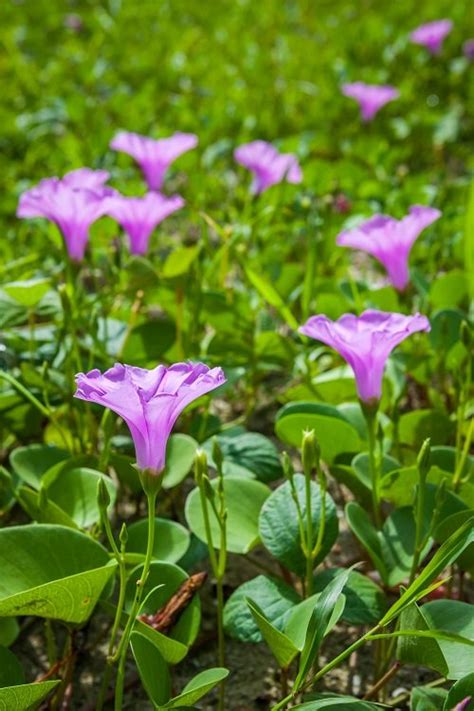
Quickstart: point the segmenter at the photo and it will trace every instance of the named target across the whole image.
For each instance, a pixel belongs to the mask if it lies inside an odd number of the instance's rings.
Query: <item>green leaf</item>
[[[78,529],[78,526],[73,519],[53,502],[48,499],[42,499],[39,492],[32,489],[26,486],[20,486],[16,492],[16,497],[19,503],[32,520],[39,523],[52,524]]]
[[[169,699],[171,695],[171,677],[166,663],[155,645],[146,637],[137,631],[133,631],[130,638],[130,644],[137,668],[144,688],[149,698],[155,706],[163,706]]]
[[[60,680],[53,680],[49,681],[32,683],[0,688],[0,711],[34,711],[41,702],[45,700],[50,693],[60,682]]]
[[[270,493],[270,489],[261,482],[237,477],[229,476],[224,478],[224,490],[225,504],[227,511],[227,550],[236,553],[248,553],[259,541],[258,518],[263,504]],[[186,501],[185,510],[186,519],[190,528],[198,538],[206,542],[206,536],[204,522],[201,507],[199,488],[197,487],[191,491]],[[214,547],[218,548],[220,539],[219,524],[212,507],[208,504],[211,531]],[[217,480],[211,480],[211,486],[216,490]]]
[[[189,532],[185,527],[178,523],[167,519],[159,518],[155,518],[155,533],[153,553],[153,557],[158,560],[174,563],[178,562],[188,549],[190,541],[190,536]],[[135,552],[145,555],[146,551],[148,535],[148,521],[144,519],[131,524],[128,528],[127,552]]]
[[[381,531],[377,531],[370,520],[365,510],[358,504],[350,501],[346,508],[346,514],[349,525],[356,536],[368,552],[385,583],[390,587],[394,586],[405,580],[409,576],[413,559],[415,546],[415,522],[412,507],[406,507],[395,509],[385,521]],[[427,555],[432,544],[430,539],[421,553],[421,560]]]
[[[21,664],[15,654],[5,647],[0,645],[0,687],[21,685],[25,683],[25,676]]]
[[[0,580],[0,616],[31,615],[62,620],[66,622],[82,623],[88,619],[107,583],[115,571],[116,563],[111,561],[105,549],[90,537],[72,529],[54,525],[32,524],[5,528],[0,530],[0,566],[2,573]]]
[[[474,527],[473,529],[474,518],[470,518],[454,533],[445,541],[435,553],[429,562],[409,587],[404,591],[400,597],[389,609],[380,622],[380,626],[384,626],[397,617],[403,609],[423,595],[425,591],[429,586],[441,573],[444,569],[453,563],[474,540]]]
[[[113,452],[110,456],[110,464],[114,469],[116,475],[121,485],[125,487],[134,495],[140,494],[142,491],[142,487],[135,464],[135,459],[131,457]]]
[[[32,444],[27,446],[15,448],[10,455],[10,462],[13,469],[20,479],[35,489],[39,488],[42,476],[53,466],[69,458],[69,453],[56,447],[40,444]]]
[[[18,622],[15,617],[5,618],[0,618],[0,645],[6,647],[11,646],[19,636],[20,630]]]
[[[303,650],[306,641],[307,631],[316,607],[320,599],[322,593],[319,592],[304,600],[294,607],[285,625],[285,633],[299,651]],[[343,613],[346,601],[345,595],[341,594],[333,608],[332,613],[326,628],[323,632],[324,637],[330,632],[341,617]]]
[[[226,632],[229,636],[244,642],[261,642],[263,638],[258,626],[249,610],[247,599],[251,600],[261,609],[265,611],[266,619],[277,629],[282,632],[289,615],[296,604],[301,603],[301,598],[295,590],[280,580],[260,575],[239,586],[231,595],[225,604],[224,613],[224,624]]]
[[[411,711],[442,711],[445,700],[447,696],[447,691],[443,689],[439,689],[427,687],[417,687],[412,690],[410,707]]]
[[[383,591],[371,578],[352,569],[343,591],[345,598],[345,606],[341,618],[348,623],[357,625],[368,624],[373,624],[379,620],[387,609],[387,601]],[[331,568],[322,571],[314,577],[314,591],[322,591],[327,585],[342,568]]]
[[[278,630],[267,618],[259,606],[248,597],[246,601],[253,617],[261,633],[263,638],[270,648],[281,668],[287,668],[298,654],[298,649],[287,635]]]
[[[166,279],[171,279],[183,276],[188,273],[193,263],[199,254],[201,248],[200,244],[188,247],[182,246],[179,247],[169,254],[164,263],[162,271],[162,276]]]
[[[349,502],[346,507],[345,511],[348,524],[350,528],[369,554],[373,561],[383,580],[387,580],[388,576],[388,571],[384,561],[381,543],[378,533],[371,521],[368,514],[360,505],[354,502]]]
[[[44,476],[42,483],[47,493],[47,497],[62,510],[81,528],[88,528],[100,520],[100,511],[97,500],[97,488],[99,480],[103,480],[107,488],[110,498],[109,509],[113,508],[117,492],[115,483],[111,478],[91,469],[82,467],[73,469],[68,469],[58,472],[52,471]]]
[[[381,707],[377,704],[359,700],[353,697],[345,696],[329,696],[321,694],[319,699],[300,704],[293,707],[293,711],[318,711],[322,709],[330,708],[336,711],[380,711]]]
[[[166,464],[162,482],[164,489],[170,489],[176,486],[184,480],[192,468],[196,451],[198,447],[198,443],[191,436],[184,434],[178,433],[170,436],[168,440],[166,455]]]
[[[450,308],[458,306],[463,300],[467,298],[467,290],[468,286],[465,272],[459,269],[454,269],[446,273],[439,275],[432,283],[430,290],[430,299],[434,309]]]
[[[278,412],[275,425],[275,431],[278,438],[286,444],[300,448],[304,431],[314,429],[321,451],[322,458],[328,462],[332,462],[337,455],[346,452],[359,452],[361,444],[357,431],[343,416],[335,407],[319,403],[303,402],[287,404]]]
[[[216,436],[224,457],[223,471],[225,475],[246,476],[268,483],[282,477],[283,473],[278,451],[273,442],[259,433],[238,431],[234,434],[223,434]],[[206,452],[210,463],[214,464],[212,458],[213,437],[204,443],[203,448]]]
[[[188,706],[197,702],[206,694],[223,681],[228,676],[229,672],[226,668],[216,667],[204,671],[199,673],[192,679],[186,685],[180,694],[169,701],[164,708],[180,708],[184,705]]]
[[[464,707],[463,711],[474,711],[474,672],[471,672],[457,681],[451,688],[447,695],[443,709],[443,711],[450,711],[455,708],[456,704],[464,701],[467,697],[471,697],[471,701]]]
[[[151,364],[155,365],[162,357],[165,352],[175,343],[176,331],[174,321],[162,319],[150,321],[139,325],[133,328],[127,340],[121,356],[123,362],[131,362],[135,365],[146,367]]]
[[[176,663],[184,657],[189,647],[195,640],[199,630],[200,620],[200,599],[197,593],[166,635],[158,632],[151,627],[142,622],[136,622],[135,629],[152,641],[158,649],[165,660],[171,663]],[[141,608],[141,614],[156,614],[189,578],[186,572],[176,565],[168,562],[160,561],[152,561],[149,574],[144,589],[145,599]],[[130,574],[126,588],[125,609],[127,614],[133,603],[137,581],[144,566],[137,566]]]
[[[38,304],[50,289],[51,285],[48,279],[32,279],[25,281],[17,281],[2,285],[3,290],[12,298],[17,302],[23,306],[30,309]]]
[[[249,267],[244,265],[244,270],[247,277],[251,283],[263,299],[278,312],[281,317],[288,325],[292,330],[296,331],[299,325],[288,306],[272,284],[266,278]]]
[[[433,410],[423,409],[419,409],[402,415],[399,421],[399,438],[401,443],[406,444],[418,450],[426,438],[430,437],[431,441],[433,445],[441,445],[445,444],[449,441],[452,434],[454,425],[450,419],[445,413]]]
[[[303,577],[306,567],[306,559],[303,553],[296,504],[292,496],[290,482],[287,481],[272,492],[261,509],[259,521],[259,529],[261,540],[269,552],[280,562],[291,571]],[[325,493],[326,519],[321,551],[315,561],[315,565],[322,561],[331,549],[338,536],[338,523],[336,507],[330,495]],[[316,542],[321,523],[322,509],[322,498],[319,485],[311,481],[311,506],[313,526],[313,547]],[[293,479],[302,514],[305,520],[306,513],[305,480],[304,476],[300,474],[295,474]]]
[[[330,621],[331,616],[350,574],[350,569],[340,571],[322,592],[313,611],[306,635],[305,642],[301,655],[298,672],[294,685],[294,690],[298,691],[315,661],[325,633]]]

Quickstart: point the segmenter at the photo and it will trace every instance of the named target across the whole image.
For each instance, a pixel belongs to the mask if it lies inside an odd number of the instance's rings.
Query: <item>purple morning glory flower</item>
[[[234,152],[235,160],[254,174],[254,178],[251,187],[251,192],[255,194],[261,193],[273,185],[285,180],[290,183],[297,184],[302,181],[302,173],[296,155],[280,153],[272,144],[262,140],[257,140],[238,147]]]
[[[186,363],[182,362],[167,367],[160,365],[150,370],[118,363],[102,374],[98,369],[76,375],[77,390],[74,397],[99,404],[111,409],[125,421],[129,428],[135,445],[137,464],[139,469],[158,476],[165,467],[166,446],[171,431],[178,417],[188,404],[225,383],[225,375],[221,368],[210,369],[202,363]]]
[[[298,331],[333,348],[348,362],[354,372],[359,399],[370,405],[376,404],[381,399],[382,381],[385,364],[390,354],[395,347],[413,333],[419,331],[430,331],[430,324],[426,317],[419,314],[412,316],[374,310],[367,310],[358,317],[352,314],[345,314],[336,321],[332,321],[324,315],[312,316]]]
[[[159,193],[150,192],[143,197],[128,197],[118,194],[111,197],[106,201],[106,213],[118,222],[129,237],[130,249],[131,253],[143,255],[147,252],[151,234],[156,227],[160,223],[169,215],[184,206],[184,200],[179,196],[166,197]]]
[[[435,55],[439,53],[442,47],[443,42],[446,36],[451,32],[453,25],[452,21],[448,19],[440,19],[442,20],[433,21],[422,25],[417,28],[410,34],[410,38],[413,43],[420,45],[425,46],[431,54]]]
[[[471,61],[474,60],[474,38],[473,38],[466,40],[463,45],[463,51],[466,58]]]
[[[104,171],[95,171],[85,168],[67,173],[62,179],[55,177],[43,179],[39,184],[21,195],[16,215],[21,218],[45,217],[57,225],[63,236],[69,256],[74,261],[79,261],[83,259],[89,236],[89,227],[104,214],[105,205],[104,198],[114,194],[114,190],[104,185],[109,175]]]
[[[409,255],[414,242],[423,230],[441,216],[441,212],[437,209],[425,206],[415,205],[410,208],[409,214],[400,220],[380,214],[375,215],[355,228],[341,232],[336,239],[337,245],[363,250],[377,259],[386,269],[390,280],[394,287],[401,291],[407,286],[409,280],[408,263]]]
[[[399,91],[391,85],[383,85],[367,84],[363,82],[355,82],[353,83],[347,83],[342,85],[342,93],[346,96],[352,98],[357,101],[360,107],[362,119],[366,122],[371,121],[379,110],[386,104],[395,99],[399,98]]]
[[[198,143],[198,137],[194,134],[178,132],[169,137],[157,140],[133,132],[119,131],[109,145],[112,149],[126,153],[133,157],[140,167],[144,175],[149,190],[156,191],[161,189],[166,171],[171,163],[184,153],[196,147]]]
[[[454,708],[453,711],[465,711],[469,705],[472,699],[472,696],[468,696],[457,704]]]

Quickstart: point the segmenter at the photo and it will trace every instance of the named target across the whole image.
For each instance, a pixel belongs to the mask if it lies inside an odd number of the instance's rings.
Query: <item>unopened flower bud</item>
[[[212,458],[216,467],[218,471],[221,471],[223,464],[223,455],[222,450],[217,437],[214,436],[212,446]]]
[[[195,471],[195,476],[197,484],[200,485],[204,476],[208,474],[208,465],[207,456],[203,449],[197,449],[195,455],[194,465]]]
[[[110,503],[110,495],[104,480],[101,476],[98,482],[97,489],[97,498],[99,509],[102,511],[106,511]]]
[[[305,475],[310,476],[312,471],[318,466],[320,455],[320,450],[319,445],[315,436],[314,430],[303,432],[302,451],[302,464]]]
[[[428,437],[423,443],[420,449],[417,459],[417,465],[420,477],[423,481],[426,480],[427,475],[430,469],[431,463],[431,441]]]

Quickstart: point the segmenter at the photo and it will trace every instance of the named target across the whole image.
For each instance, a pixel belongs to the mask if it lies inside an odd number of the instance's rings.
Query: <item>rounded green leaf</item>
[[[255,432],[241,432],[237,430],[235,434],[218,435],[217,440],[221,448],[224,459],[223,469],[225,475],[245,476],[257,479],[266,483],[282,477],[283,473],[278,450],[272,441],[263,435]],[[203,448],[208,455],[209,461],[213,463],[212,457],[213,437],[204,443]]]
[[[227,512],[227,550],[236,553],[248,553],[259,541],[258,521],[261,508],[270,493],[270,489],[262,483],[257,481],[229,476],[224,478],[224,493]],[[199,488],[195,488],[188,496],[185,507],[185,515],[189,526],[197,537],[206,542],[206,535],[204,521],[202,512]],[[219,524],[209,503],[208,507],[211,530],[214,547],[218,548],[220,537]],[[211,485],[215,490],[217,483],[217,479],[211,480]]]
[[[57,447],[40,444],[32,444],[27,446],[15,448],[10,455],[10,462],[15,472],[21,480],[30,486],[36,489],[40,486],[42,476],[52,467],[62,461],[66,460],[70,456],[68,452]]]
[[[306,572],[306,559],[302,551],[297,507],[292,495],[290,482],[287,481],[276,489],[268,498],[261,509],[259,521],[259,529],[261,540],[269,552],[281,563],[290,570],[301,576]],[[325,499],[325,525],[321,549],[315,560],[315,566],[324,559],[337,539],[338,533],[338,523],[336,506],[330,495],[326,492]],[[322,499],[319,485],[311,481],[311,506],[313,526],[313,547],[316,543],[321,523],[322,509]],[[305,477],[297,473],[293,479],[302,515],[306,521]]]
[[[174,563],[179,561],[188,549],[190,541],[190,533],[185,527],[178,523],[167,519],[159,518],[155,518],[155,532],[153,553],[153,557],[157,560],[166,561]],[[128,528],[127,552],[133,552],[145,554],[146,550],[148,533],[148,521],[144,519],[131,524]]]
[[[55,525],[31,524],[0,529],[0,568],[2,572],[0,579],[0,616],[9,617],[16,615],[32,615],[77,623],[87,620],[110,577],[114,574],[116,563],[110,561],[107,551],[97,542],[86,535],[72,529]]]
[[[276,434],[281,441],[295,447],[301,447],[303,432],[307,430],[314,430],[316,437],[321,448],[321,457],[328,462],[332,462],[337,455],[346,452],[359,452],[361,445],[360,439],[357,431],[347,419],[334,407],[317,403],[303,402],[289,404],[283,407],[277,415],[275,430]]]
[[[253,601],[265,614],[268,621],[280,631],[283,631],[286,622],[294,606],[301,602],[301,598],[295,590],[280,580],[260,575],[244,583],[235,590],[227,601],[224,610],[224,624],[227,634],[236,639],[246,642],[260,642],[263,638],[258,626],[250,611],[247,600]]]
[[[99,480],[103,480],[107,488],[110,498],[109,508],[112,508],[116,498],[116,486],[112,479],[92,469],[82,467],[75,469],[66,469],[58,473],[52,472],[44,477],[43,482],[48,498],[63,511],[81,528],[88,528],[100,520],[100,511],[97,500],[97,488]]]
[[[162,482],[164,489],[170,489],[183,481],[193,467],[194,459],[198,444],[193,438],[185,434],[178,433],[170,436],[167,446],[166,455],[166,464]]]

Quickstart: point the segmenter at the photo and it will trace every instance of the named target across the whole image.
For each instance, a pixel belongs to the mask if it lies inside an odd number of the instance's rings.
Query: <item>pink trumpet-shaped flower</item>
[[[440,19],[442,20],[433,21],[422,25],[417,28],[410,34],[410,38],[413,43],[420,45],[425,46],[431,54],[435,55],[439,53],[442,47],[443,42],[446,36],[451,32],[453,25],[452,21],[448,19]]]
[[[380,109],[389,102],[399,98],[400,95],[398,90],[392,86],[388,85],[383,85],[367,84],[363,82],[356,82],[352,83],[347,83],[342,85],[342,94],[357,101],[360,107],[361,115],[364,122],[371,121]]]
[[[456,705],[453,709],[452,711],[465,711],[468,707],[473,698],[472,696],[468,696],[457,704]]]
[[[109,408],[124,419],[130,430],[135,446],[138,469],[156,475],[161,474],[165,466],[166,449],[169,436],[178,417],[188,404],[225,383],[225,376],[221,368],[210,369],[202,363],[186,363],[182,362],[167,367],[160,365],[150,370],[118,363],[102,374],[98,369],[76,375],[77,390],[75,394],[77,398],[96,403]]]
[[[165,174],[170,164],[184,153],[196,147],[198,143],[198,138],[195,134],[177,132],[169,137],[157,140],[133,132],[119,131],[109,145],[112,149],[126,153],[133,157],[140,167],[144,175],[149,190],[156,191],[160,190],[163,184]]]
[[[367,310],[358,317],[352,314],[344,314],[336,322],[323,315],[312,316],[298,331],[333,348],[347,361],[354,373],[359,397],[365,404],[374,405],[380,400],[382,388],[382,379],[386,361],[394,348],[415,331],[430,331],[430,324],[425,316],[418,314],[411,316],[374,310]]]
[[[106,200],[106,213],[118,222],[129,237],[130,249],[131,253],[142,255],[147,252],[151,233],[164,219],[184,205],[184,200],[179,196],[166,197],[159,193],[150,192],[143,197],[126,197],[118,194]]]
[[[415,205],[410,208],[409,214],[400,220],[384,215],[375,215],[355,228],[341,232],[336,239],[337,245],[363,250],[377,259],[386,269],[391,282],[396,289],[403,290],[407,285],[409,280],[408,263],[410,251],[415,241],[423,230],[441,216],[441,211],[431,207]]]
[[[104,198],[113,194],[114,190],[104,185],[109,175],[104,171],[94,171],[85,168],[70,172],[61,179],[55,177],[43,179],[39,184],[21,195],[16,215],[21,218],[45,217],[56,224],[62,233],[69,256],[74,261],[79,261],[83,259],[89,236],[89,227],[104,214],[105,203]]]
[[[257,140],[238,147],[234,152],[235,160],[254,174],[254,178],[251,187],[251,192],[255,194],[261,193],[270,187],[285,180],[290,183],[297,184],[302,181],[302,173],[296,155],[280,153],[272,144],[262,140]]]

